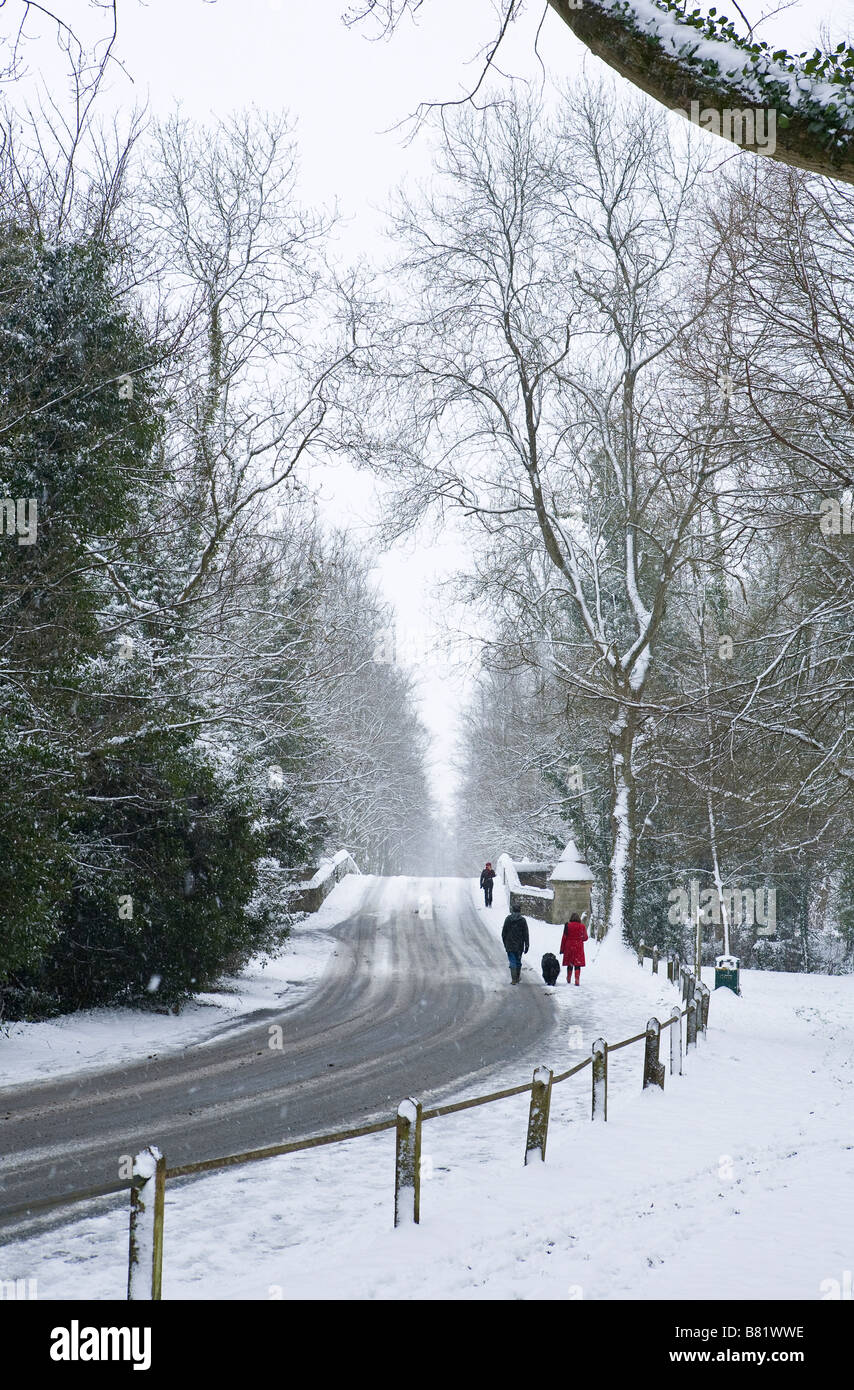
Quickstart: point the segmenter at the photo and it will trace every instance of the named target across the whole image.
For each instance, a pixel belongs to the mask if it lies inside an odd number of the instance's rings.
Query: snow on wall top
[[[500,855],[497,861],[497,869],[501,879],[508,891],[521,892],[523,887],[519,878],[514,861],[506,853]]]
[[[553,900],[553,890],[522,884],[519,878],[515,862],[506,853],[499,856],[496,867],[500,879],[509,893],[520,895],[530,898],[541,898],[545,900]]]
[[[563,852],[550,875],[550,881],[559,882],[593,882],[594,876],[583,858],[579,852],[574,838],[570,838]]]
[[[497,872],[508,892],[531,898],[541,898],[545,900],[553,900],[554,895],[551,889],[522,884],[518,876],[517,865],[507,854],[501,854],[497,861]]]
[[[323,861],[311,879],[295,886],[301,889],[308,889],[320,886],[334,871],[341,863],[351,858],[348,850],[340,850],[330,859]],[[354,861],[352,872],[360,873]]]

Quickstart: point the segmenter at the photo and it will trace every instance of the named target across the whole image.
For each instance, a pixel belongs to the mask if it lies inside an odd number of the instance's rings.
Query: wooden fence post
[[[423,1113],[421,1103],[408,1097],[400,1103],[397,1113],[396,1140],[395,1198],[394,1226],[420,1222],[421,1117]]]
[[[127,1299],[139,1301],[160,1301],[162,1286],[163,1222],[164,1218],[166,1167],[165,1159],[157,1147],[152,1145],[137,1154],[133,1160],[129,1234],[129,1251]]]
[[[652,974],[658,974],[659,960],[659,948],[654,945],[652,952]]]
[[[597,1038],[592,1045],[592,1110],[591,1117],[593,1121],[607,1121],[607,1043],[603,1038]]]
[[[643,1088],[654,1085],[664,1088],[665,1068],[659,1061],[660,1023],[656,1017],[648,1020],[646,1031],[646,1040],[644,1061]]]
[[[682,1071],[681,1021],[682,1015],[679,1005],[672,1007],[671,1014],[672,1023],[670,1027],[670,1069],[671,1075],[681,1075]]]
[[[642,940],[638,945],[637,950],[637,960],[639,965],[643,968],[645,953],[645,944]]]
[[[691,1046],[696,1048],[697,1038],[697,1000],[691,999],[688,1004],[687,1008],[686,1023],[686,1053]]]
[[[534,1072],[524,1161],[526,1166],[531,1156],[539,1151],[540,1160],[545,1161],[553,1072],[548,1067],[538,1066]]]
[[[698,987],[700,1010],[698,1020],[698,1024],[705,1036],[708,1025],[708,1020],[710,996],[710,992],[709,988],[705,983],[701,983]]]

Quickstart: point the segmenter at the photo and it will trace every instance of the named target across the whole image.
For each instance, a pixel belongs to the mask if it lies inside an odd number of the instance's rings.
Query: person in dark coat
[[[520,979],[522,956],[529,950],[529,936],[527,920],[517,909],[512,909],[510,914],[506,917],[502,931],[502,940],[508,956],[512,984],[518,984]]]
[[[485,906],[489,908],[492,904],[493,892],[493,882],[496,875],[490,862],[487,862],[480,876],[480,887],[483,889],[485,898]]]
[[[565,925],[561,941],[560,950],[564,965],[567,969],[567,983],[571,985],[573,968],[575,971],[575,985],[580,986],[580,970],[586,964],[583,943],[589,939],[585,926],[576,913],[573,913],[570,919]]]

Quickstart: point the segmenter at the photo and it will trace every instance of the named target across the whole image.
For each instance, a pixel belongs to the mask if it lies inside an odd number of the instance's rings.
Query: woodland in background
[[[0,189],[0,495],[24,502],[35,532],[23,537],[12,504],[0,542],[0,899],[0,1017],[32,1016],[108,1002],[175,1003],[260,951],[277,949],[287,933],[292,886],[324,851],[347,845],[363,872],[405,872],[431,833],[424,737],[405,672],[373,659],[391,619],[370,578],[371,555],[320,525],[310,486],[310,466],[344,447],[348,423],[338,388],[353,355],[352,306],[325,259],[328,225],[298,205],[294,140],[285,121],[248,114],[203,131],[178,118],[111,142],[93,126],[67,134],[43,115],[39,133],[7,111]]]
[[[852,190],[746,157],[715,171],[705,151],[680,152],[650,111],[591,89],[569,96],[553,122],[519,102],[445,122],[443,159],[451,177],[435,199],[402,215],[425,312],[397,330],[411,350],[403,383],[422,434],[408,453],[400,517],[426,495],[477,518],[485,536],[476,571],[458,589],[478,614],[471,626],[491,637],[462,740],[458,843],[469,861],[501,852],[549,860],[574,832],[598,876],[597,916],[637,940],[689,955],[691,931],[668,921],[668,892],[688,884],[727,889],[777,890],[777,936],[732,922],[732,946],[746,964],[798,970],[849,968],[854,954],[854,747],[852,743],[854,396]],[[720,947],[722,927],[706,927],[709,958]]]
[[[435,119],[436,176],[428,190],[401,194],[390,225],[391,261],[355,271],[334,264],[328,219],[300,206],[294,133],[285,119],[252,112],[202,130],[181,117],[108,131],[92,116],[101,72],[77,66],[76,121],[15,113],[9,67],[0,168],[0,496],[8,501],[0,543],[0,895],[0,1018],[33,1016],[111,1001],[172,1005],[286,937],[293,880],[323,852],[345,844],[366,873],[476,872],[499,852],[552,859],[572,832],[596,873],[595,915],[605,928],[689,955],[690,930],[668,921],[668,893],[683,885],[777,891],[776,938],[730,923],[742,963],[787,969],[849,969],[854,958],[852,799],[854,260],[852,189],[747,156],[730,157],[603,84],[569,93],[547,110],[519,92]],[[453,511],[468,519],[472,564],[453,586],[483,647],[460,747],[460,796],[454,825],[436,826],[412,678],[383,656],[392,619],[370,580],[371,555],[318,520],[311,467],[339,457],[374,472],[390,500],[383,540]]]

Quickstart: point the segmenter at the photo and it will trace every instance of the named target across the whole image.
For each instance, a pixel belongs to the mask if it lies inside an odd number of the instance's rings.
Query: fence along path
[[[597,1037],[587,1058],[557,1075],[546,1066],[537,1066],[532,1081],[481,1096],[424,1109],[419,1101],[409,1096],[402,1101],[394,1117],[350,1129],[170,1168],[157,1146],[151,1145],[134,1157],[130,1212],[128,1300],[160,1300],[161,1294],[166,1180],[201,1174],[394,1129],[396,1133],[394,1226],[420,1222],[421,1131],[425,1122],[531,1091],[524,1157],[525,1165],[538,1156],[545,1162],[552,1088],[591,1067],[591,1118],[594,1123],[607,1121],[608,1054],[644,1042],[642,1085],[664,1088],[665,1067],[659,1056],[662,1030],[670,1029],[670,1075],[682,1075],[682,1019],[686,1021],[684,1054],[708,1028],[710,989],[686,969],[677,958],[667,960],[667,976],[675,985],[681,983],[684,1007],[674,1006],[668,1019],[650,1018],[644,1030],[613,1045]],[[659,955],[657,949],[652,952],[653,972],[658,973]],[[646,947],[638,947],[638,962],[643,967]]]

